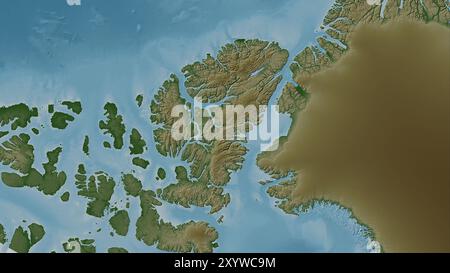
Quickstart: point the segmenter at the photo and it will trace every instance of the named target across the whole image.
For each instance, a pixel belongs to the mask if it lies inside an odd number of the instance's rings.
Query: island
[[[147,160],[139,157],[134,157],[132,160],[132,164],[139,167],[143,169],[146,169],[150,164],[151,163]]]
[[[166,177],[166,172],[164,168],[160,167],[159,169],[158,167],[157,174],[157,180],[164,180]]]
[[[124,185],[124,189],[127,195],[131,195],[131,196],[135,197],[139,196],[139,194],[142,189],[142,185],[141,181],[134,176],[132,176],[134,175],[130,173],[128,174],[123,174],[122,177],[122,181]]]
[[[101,120],[99,123],[99,127],[103,132],[105,134],[109,134],[113,139],[113,145],[115,149],[121,149],[123,146],[123,137],[126,131],[122,116],[118,114],[117,106],[113,103],[107,102],[104,107],[105,112],[106,120]]]
[[[253,40],[238,39],[233,43],[227,44],[221,48],[216,57],[209,54],[201,61],[197,61],[182,68],[182,72],[185,79],[184,84],[188,97],[182,97],[180,91],[180,79],[173,74],[165,81],[151,102],[150,108],[151,112],[150,120],[158,127],[153,131],[157,150],[162,156],[178,157],[181,153],[181,159],[189,164],[189,170],[177,166],[177,183],[171,184],[162,190],[161,198],[165,201],[187,207],[192,206],[211,206],[211,213],[215,213],[227,205],[230,201],[230,195],[224,193],[224,188],[229,181],[231,173],[241,170],[247,150],[244,140],[218,140],[208,141],[204,139],[174,140],[171,135],[171,129],[177,119],[171,116],[172,108],[177,105],[185,105],[187,109],[192,109],[193,99],[197,99],[205,103],[214,103],[221,107],[229,105],[253,106],[257,107],[267,105],[282,78],[279,73],[287,62],[288,52],[277,44],[255,39]],[[246,125],[247,132],[250,127]],[[212,117],[207,117],[205,121]]]
[[[89,156],[89,145],[90,139],[89,141],[89,136],[86,135],[84,138],[83,144],[82,146],[82,150],[85,155]]]
[[[9,165],[13,169],[25,174],[29,173],[30,170],[34,161],[34,148],[30,143],[29,145],[30,137],[28,134],[22,133],[23,134],[12,136],[8,141],[4,141],[0,146],[0,162],[4,165]]]
[[[82,105],[80,101],[64,101],[61,103],[64,107],[65,106],[74,113],[78,115],[82,112]]]
[[[21,104],[17,104],[9,106],[4,106],[0,107],[0,128],[11,123],[11,130],[15,130],[20,127],[20,128],[24,128],[31,123],[31,119],[38,116],[38,109],[35,107],[31,108],[23,103],[19,103]]]
[[[128,233],[128,231],[130,223],[130,219],[127,211],[125,210],[119,210],[110,218],[109,222],[115,233],[121,236],[126,236]]]
[[[107,209],[110,205],[110,201],[112,196],[114,192],[114,188],[116,184],[112,177],[102,171],[97,172],[89,176],[88,178],[85,166],[83,164],[79,164],[77,173],[75,176],[76,181],[75,184],[78,190],[78,195],[86,198],[89,200],[87,205],[86,212],[89,215],[100,218],[104,216]]]
[[[0,225],[0,244],[5,244],[7,241],[7,235],[5,231],[4,227],[1,223]]]
[[[61,112],[54,112],[51,118],[51,124],[53,128],[60,129],[64,129],[68,126],[69,122],[73,122],[75,119],[72,115]]]
[[[68,202],[70,198],[70,193],[68,192],[64,192],[61,196],[60,198],[62,202]]]
[[[66,253],[96,253],[95,240],[91,239],[85,239],[81,240],[78,238],[69,238],[67,242],[63,243],[63,248]]]
[[[28,230],[25,230],[21,225],[16,229],[11,239],[9,247],[12,250],[19,253],[28,253],[32,247],[38,243],[44,237],[45,233],[44,227],[35,223],[33,223],[28,226]]]
[[[206,207],[204,206],[210,207],[210,213],[212,214],[217,212],[228,205],[230,201],[230,193],[224,193],[224,189],[213,185],[209,185],[207,181],[191,181],[188,177],[187,170],[182,166],[178,166],[175,168],[177,183],[168,185],[164,188],[159,196],[164,200],[170,203],[177,204],[187,208],[191,206]]]
[[[149,190],[140,192],[140,197],[141,214],[136,223],[136,238],[148,245],[155,245],[162,250],[180,252],[212,252],[215,242],[218,238],[218,234],[216,230],[204,222],[196,222],[192,221],[176,226],[162,221],[155,207],[160,206],[161,202],[156,199],[156,195],[153,191]]]
[[[129,147],[131,156],[132,155],[135,155],[142,154],[146,148],[146,142],[142,137],[138,130],[135,128],[133,128],[131,132],[130,139],[130,144],[131,146]]]
[[[10,187],[26,187],[24,186],[35,188],[46,195],[54,195],[65,183],[67,177],[65,171],[58,172],[56,166],[59,160],[59,157],[62,151],[62,147],[58,147],[53,150],[47,152],[47,156],[48,162],[43,164],[42,165],[44,169],[44,175],[34,168],[27,169],[26,174],[22,176],[15,173],[1,172],[1,178],[4,184]]]
[[[142,94],[138,94],[135,99],[138,107],[141,107],[143,102],[144,98]]]
[[[113,247],[108,249],[108,253],[113,253],[117,254],[122,253],[129,253],[127,252],[129,251],[124,248],[117,247]]]

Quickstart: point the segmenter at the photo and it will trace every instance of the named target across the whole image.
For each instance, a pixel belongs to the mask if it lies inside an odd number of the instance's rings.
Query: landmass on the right
[[[282,137],[280,146],[276,151],[259,153],[257,165],[273,178],[266,193],[279,200],[278,207],[288,214],[299,214],[319,202],[335,202],[351,210],[355,218],[369,227],[374,236],[385,252],[450,252],[450,73],[450,14],[447,0],[388,1],[383,7],[381,1],[357,0],[337,0],[322,21],[326,36],[318,38],[317,44],[308,47],[297,55],[291,69],[296,85],[287,83],[278,102],[281,112],[291,115],[293,122],[287,137]]]

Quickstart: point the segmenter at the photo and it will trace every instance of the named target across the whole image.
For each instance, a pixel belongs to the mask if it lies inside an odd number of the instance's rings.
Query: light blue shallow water
[[[73,178],[79,163],[85,163],[88,172],[103,170],[119,181],[121,173],[134,169],[127,151],[103,150],[102,141],[109,139],[98,130],[98,121],[103,118],[103,105],[107,100],[116,103],[128,129],[137,128],[146,139],[149,149],[143,157],[151,160],[151,166],[146,171],[136,170],[136,174],[143,182],[144,188],[153,189],[175,181],[173,170],[177,165],[186,165],[178,159],[160,157],[155,150],[148,108],[151,98],[163,81],[173,72],[182,79],[181,68],[185,65],[205,57],[208,52],[215,55],[221,46],[238,38],[255,38],[278,41],[281,47],[288,49],[291,55],[289,61],[319,34],[317,30],[326,11],[331,4],[330,0],[318,1],[294,0],[276,1],[260,0],[238,1],[102,1],[98,0],[82,1],[82,5],[69,7],[64,1],[31,1],[19,0],[0,2],[0,106],[23,102],[40,107],[40,118],[33,120],[33,126],[45,125],[39,136],[32,136],[31,142],[35,147],[35,167],[42,171],[40,164],[47,161],[45,152],[60,145],[64,149],[57,168],[66,172],[69,178],[60,192],[71,191],[71,202],[62,203],[58,196],[45,196],[33,189],[12,189],[0,183],[0,223],[4,223],[9,235],[24,220],[45,225],[47,236],[31,250],[38,252],[61,251],[61,243],[71,237],[94,238],[99,252],[113,246],[119,246],[135,252],[152,252],[159,251],[136,240],[133,225],[127,237],[111,236],[107,219],[100,220],[85,215],[86,199],[77,197]],[[249,149],[243,169],[232,175],[232,180],[226,188],[232,198],[230,205],[215,215],[209,215],[207,208],[183,208],[165,203],[158,209],[163,219],[177,224],[190,220],[206,220],[219,231],[219,252],[237,251],[241,252],[366,251],[367,240],[364,236],[364,229],[351,218],[349,212],[335,205],[320,204],[301,216],[287,215],[275,206],[275,201],[265,194],[266,187],[256,183],[268,177],[255,166],[256,155],[260,152],[260,142],[249,142]],[[83,111],[66,130],[59,131],[49,128],[49,116],[46,112],[46,105],[67,99],[80,99],[83,103]],[[270,103],[274,103],[285,83],[290,80],[290,73],[287,65],[282,72],[283,79]],[[140,214],[138,200],[131,200],[130,215],[133,224]],[[161,166],[168,170],[168,178],[163,182],[155,182],[155,172]],[[90,135],[90,158],[85,157],[81,150],[84,135]],[[285,136],[290,124],[290,119],[283,115],[280,127]],[[143,107],[138,109],[134,100],[139,92],[145,95]],[[113,200],[124,200],[124,193],[118,185]],[[216,220],[224,214],[224,224],[218,224]],[[1,166],[0,171],[10,171],[7,167]],[[127,134],[124,147],[129,147]],[[94,231],[102,227],[100,234]]]

